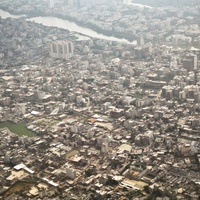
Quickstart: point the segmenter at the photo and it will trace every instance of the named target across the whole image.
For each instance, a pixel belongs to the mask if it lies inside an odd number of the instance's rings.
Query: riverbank
[[[76,19],[68,16],[64,16],[53,12],[49,13],[39,12],[33,11],[35,12],[29,12],[29,13],[25,11],[23,15],[21,15],[16,11],[12,11],[8,8],[0,5],[0,9],[9,17],[7,13],[8,13],[12,16],[9,16],[13,18],[18,18],[22,17],[28,20],[29,21],[34,21],[34,19],[42,17],[43,18],[49,18],[54,21],[57,20],[57,22],[62,20],[66,21],[69,25],[69,23],[73,23],[77,25],[77,28],[82,29],[86,29],[87,32],[91,32],[91,34],[89,34],[75,30],[70,30],[70,26],[64,28],[74,32],[75,32],[84,36],[87,36],[102,39],[126,43],[136,44],[136,40],[137,38],[136,36],[132,34],[122,33],[104,30],[90,23],[86,23],[79,21]],[[63,28],[64,27],[59,27],[59,23],[55,24],[52,24],[52,26],[55,26],[59,28]]]
[[[123,4],[124,3],[128,5],[135,6],[141,8],[154,8],[146,3],[147,4],[143,4],[139,2],[138,2],[135,0],[124,0]]]
[[[26,17],[26,15],[15,15],[14,13],[12,14],[7,11],[4,10],[0,8],[0,17],[3,19],[10,18],[8,17],[16,19],[24,17]]]

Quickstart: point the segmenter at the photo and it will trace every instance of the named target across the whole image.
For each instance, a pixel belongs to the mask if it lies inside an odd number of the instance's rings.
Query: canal
[[[33,137],[36,136],[36,132],[35,134],[34,132],[27,129],[26,127],[26,123],[27,122],[23,121],[19,123],[14,123],[9,121],[5,121],[7,122],[0,123],[0,128],[7,128],[12,132],[18,135],[18,136],[22,136],[24,135],[29,137]]]

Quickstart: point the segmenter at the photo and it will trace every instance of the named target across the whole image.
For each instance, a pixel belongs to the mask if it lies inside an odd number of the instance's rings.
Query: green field
[[[36,134],[32,131],[28,130],[26,127],[26,122],[22,121],[24,122],[17,123],[17,124],[12,122],[6,121],[7,122],[0,123],[0,128],[5,128],[5,127],[9,129],[12,132],[20,136],[24,136],[23,135],[30,137],[34,137]]]

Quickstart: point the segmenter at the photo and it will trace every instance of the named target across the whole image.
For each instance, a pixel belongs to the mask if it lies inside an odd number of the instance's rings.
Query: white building
[[[73,180],[76,178],[76,171],[69,166],[66,166],[66,176]]]
[[[37,95],[39,100],[41,100],[45,97],[46,93],[43,91],[37,91]]]
[[[108,153],[109,152],[109,148],[108,143],[103,143],[101,147],[101,152],[104,153]]]

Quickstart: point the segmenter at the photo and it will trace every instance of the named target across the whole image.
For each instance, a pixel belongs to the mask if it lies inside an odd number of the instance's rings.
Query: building
[[[187,71],[190,71],[197,70],[197,55],[190,53],[188,54],[187,54],[183,60],[183,68],[187,69]]]
[[[55,2],[54,0],[49,0],[49,6],[52,10],[54,8]]]
[[[66,176],[73,180],[76,178],[76,171],[69,166],[66,166]]]
[[[68,5],[72,7],[79,8],[80,8],[82,3],[81,0],[67,0]]]
[[[143,35],[140,35],[137,39],[137,44],[138,46],[142,46],[146,43],[144,43],[144,39]]]
[[[51,54],[50,52],[51,57],[56,58],[63,59],[67,60],[73,56],[73,52],[74,48],[73,43],[69,41],[57,41],[51,44]]]

